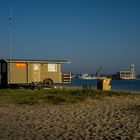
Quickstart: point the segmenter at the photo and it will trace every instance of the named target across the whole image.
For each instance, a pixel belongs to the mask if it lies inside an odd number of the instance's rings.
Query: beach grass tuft
[[[30,105],[42,103],[50,103],[54,104],[71,103],[75,103],[83,101],[87,99],[87,98],[100,99],[110,96],[120,96],[135,95],[135,93],[126,92],[122,91],[104,91],[91,89],[86,91],[87,90],[79,89],[71,89],[66,88],[60,89],[56,89],[38,90],[33,90],[27,89],[21,88],[23,89],[1,89],[0,92],[0,104],[28,104]],[[139,93],[138,95],[140,95]]]

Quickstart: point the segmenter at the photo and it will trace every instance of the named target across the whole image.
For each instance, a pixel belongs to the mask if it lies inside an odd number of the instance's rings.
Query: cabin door
[[[3,84],[7,84],[7,64],[5,63],[1,63],[0,66],[0,83]]]
[[[41,81],[40,74],[40,64],[33,64],[33,82],[40,82]]]
[[[0,85],[1,83],[1,78],[2,80],[1,71],[1,62],[0,65]]]

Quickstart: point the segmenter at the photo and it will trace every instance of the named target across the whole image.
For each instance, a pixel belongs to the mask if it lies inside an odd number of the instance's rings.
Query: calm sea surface
[[[140,91],[140,79],[136,79],[138,80],[112,80],[110,84],[111,85],[111,89],[114,90],[120,90],[135,91]],[[84,85],[90,86],[96,89],[97,88],[97,84],[98,80],[86,80],[76,79],[72,79],[72,82],[70,84],[66,84],[67,86],[82,87]]]

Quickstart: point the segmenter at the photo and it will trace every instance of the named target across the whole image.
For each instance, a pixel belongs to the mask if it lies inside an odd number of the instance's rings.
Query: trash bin
[[[106,79],[99,80],[97,83],[97,89],[100,90],[104,90],[102,91],[107,90],[111,90],[110,81],[111,83],[111,78],[104,78]]]

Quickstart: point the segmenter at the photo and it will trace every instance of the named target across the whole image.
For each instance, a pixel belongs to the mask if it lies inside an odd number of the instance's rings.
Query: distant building
[[[136,79],[136,76],[134,72],[132,71],[121,71],[119,72],[118,73],[118,78],[124,80],[131,80]]]
[[[135,65],[131,64],[133,65],[130,65],[130,71],[121,71],[117,72],[118,73],[113,75],[113,79],[122,80],[135,80],[136,78]]]

